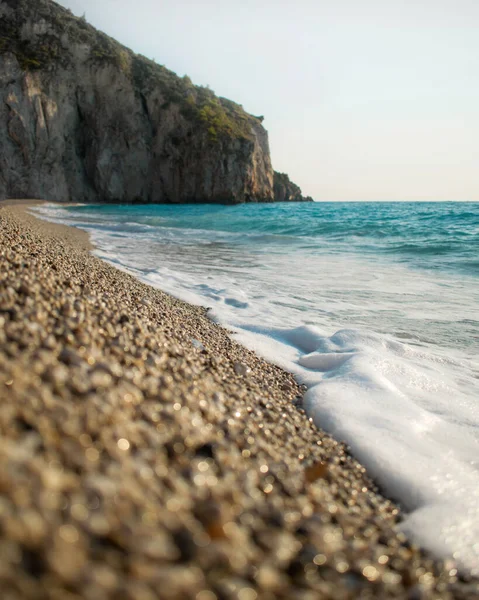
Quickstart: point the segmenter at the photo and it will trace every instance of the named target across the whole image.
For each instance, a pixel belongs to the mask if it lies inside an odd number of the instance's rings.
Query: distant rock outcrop
[[[262,118],[248,115],[239,104],[216,96],[209,88],[194,86],[188,77],[181,78],[162,66],[134,53],[51,0],[0,0],[0,197],[30,197],[87,202],[219,202],[274,201],[273,176],[267,133],[261,124]]]
[[[314,201],[310,196],[304,197],[302,194],[301,188],[297,185],[291,182],[287,174],[274,171],[274,195],[275,201],[282,202],[289,201],[293,202]]]

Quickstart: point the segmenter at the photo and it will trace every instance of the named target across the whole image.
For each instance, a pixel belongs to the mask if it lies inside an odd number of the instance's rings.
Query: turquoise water
[[[238,290],[247,291],[254,279],[261,289],[251,289],[246,300],[241,292],[237,303],[263,303],[262,288],[269,294],[269,308],[266,312],[276,325],[302,323],[317,325],[322,312],[329,312],[333,327],[360,326],[405,338],[462,348],[479,344],[476,315],[479,269],[479,203],[337,203],[213,205],[115,205],[77,206],[60,210],[67,220],[91,231],[102,248],[111,250],[111,259],[133,269],[142,274],[169,269],[177,274],[177,286],[169,273],[169,291],[184,296],[186,291],[197,293],[208,302],[230,281],[233,285],[223,302],[234,303]]]
[[[210,316],[232,330],[237,340],[294,373],[308,388],[304,404],[316,423],[348,443],[388,495],[399,501],[408,514],[402,527],[420,543],[440,555],[453,556],[464,569],[479,573],[479,203],[320,203],[223,206],[213,205],[82,206],[62,207],[50,205],[39,209],[44,218],[81,227],[91,232],[97,255],[148,283],[190,302],[210,307]]]
[[[120,225],[135,230],[135,226],[163,227],[197,231],[203,243],[213,242],[212,238],[199,233],[204,232],[219,238],[225,237],[230,243],[264,248],[281,250],[285,245],[309,253],[345,252],[384,257],[394,262],[401,262],[413,268],[448,270],[479,277],[479,203],[405,203],[345,203],[334,202],[298,204],[245,204],[237,206],[196,205],[84,206],[68,209],[75,218],[84,218],[114,230]]]

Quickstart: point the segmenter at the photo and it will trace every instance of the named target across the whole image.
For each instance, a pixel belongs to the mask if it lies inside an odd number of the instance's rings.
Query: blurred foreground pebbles
[[[478,584],[458,575],[453,563],[433,561],[395,532],[400,510],[381,496],[345,446],[315,428],[300,409],[300,390],[293,378],[230,340],[224,330],[208,320],[204,309],[187,305],[145,285],[89,255],[86,233],[39,222],[17,206],[0,209],[0,596],[2,600],[30,599],[206,600],[406,598],[479,598]]]

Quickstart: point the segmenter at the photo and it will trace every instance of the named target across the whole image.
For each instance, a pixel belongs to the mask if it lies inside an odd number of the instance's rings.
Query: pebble
[[[251,370],[248,366],[240,362],[235,362],[233,367],[236,374],[243,377],[247,375]]]

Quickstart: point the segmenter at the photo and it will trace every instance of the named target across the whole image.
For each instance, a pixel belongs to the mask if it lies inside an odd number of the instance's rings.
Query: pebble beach
[[[399,507],[383,496],[347,447],[313,425],[302,409],[302,390],[289,373],[269,364],[231,339],[227,330],[209,320],[205,308],[189,305],[145,284],[93,256],[86,232],[44,222],[29,214],[30,202],[1,202],[0,213],[0,585],[2,600],[31,599],[206,600],[407,598],[472,599],[479,597],[479,583],[458,572],[453,561],[438,561],[410,543],[396,528],[402,517]]]

